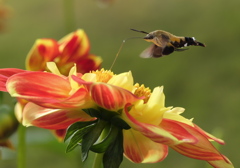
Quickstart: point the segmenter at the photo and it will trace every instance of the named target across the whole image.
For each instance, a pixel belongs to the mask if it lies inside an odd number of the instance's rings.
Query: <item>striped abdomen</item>
[[[205,45],[203,43],[196,41],[194,37],[180,37],[182,38],[178,38],[181,40],[172,41],[171,44],[176,48],[180,48],[188,46],[200,46],[205,47]]]

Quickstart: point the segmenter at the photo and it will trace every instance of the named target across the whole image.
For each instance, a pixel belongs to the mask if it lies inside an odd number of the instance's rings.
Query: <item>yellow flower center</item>
[[[151,94],[151,88],[150,90],[148,86],[147,88],[142,84],[143,85],[139,85],[139,83],[136,83],[134,86],[136,89],[134,93],[134,95],[138,96],[139,97],[145,96],[143,97],[145,97],[144,102],[145,104],[147,102]]]
[[[102,82],[107,83],[114,75],[114,73],[113,72],[109,70],[105,70],[102,68],[101,70],[91,71],[91,73],[96,74],[96,77],[98,82]]]

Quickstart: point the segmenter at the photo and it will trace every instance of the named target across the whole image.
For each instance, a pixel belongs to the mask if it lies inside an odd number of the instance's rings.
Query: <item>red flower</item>
[[[103,70],[95,73],[88,73],[82,76],[80,74],[76,74],[76,68],[74,67],[70,72],[69,77],[67,77],[46,72],[34,72],[30,71],[16,74],[10,77],[7,82],[7,91],[14,97],[27,100],[28,102],[23,109],[23,124],[28,126],[33,125],[44,128],[51,129],[62,129],[66,128],[71,124],[77,121],[93,120],[94,119],[80,109],[95,108],[98,106],[112,110],[122,109],[127,103],[132,103],[140,99],[130,91],[124,88],[132,88],[131,84],[133,83],[131,73],[125,73],[117,75],[114,75]],[[70,77],[74,74],[78,76],[73,76],[74,80]],[[85,82],[83,79],[92,81]],[[53,69],[50,65],[48,69]],[[121,80],[121,84],[117,82]]]
[[[96,120],[81,109],[98,108],[100,107],[118,114],[131,128],[123,131],[124,144],[124,153],[127,158],[136,163],[152,163],[162,161],[167,156],[169,147],[186,156],[196,159],[204,160],[210,163],[214,168],[233,168],[232,163],[211,144],[211,140],[224,144],[222,140],[218,139],[202,130],[190,120],[180,115],[185,109],[179,108],[165,107],[165,97],[163,93],[163,87],[156,87],[152,92],[143,86],[133,85],[133,79],[130,72],[116,75],[109,71],[102,70],[84,74],[85,75],[77,74],[74,66],[68,77],[60,75],[58,71],[54,70],[54,66],[48,66],[51,70],[59,75],[44,72],[21,72],[8,78],[6,85],[7,91],[14,97],[25,99],[30,102],[23,108],[23,124],[36,126],[49,129],[65,129],[71,124],[77,121],[83,121]]]
[[[60,72],[64,75],[68,75],[69,71],[75,62],[77,66],[78,72],[85,73],[90,71],[99,69],[102,61],[100,57],[89,53],[90,51],[90,44],[87,36],[83,30],[80,29],[76,31],[69,34],[58,41],[49,38],[41,39],[36,40],[34,45],[27,56],[26,63],[27,70],[36,71],[43,71],[48,70],[46,66],[46,62],[55,62]]]

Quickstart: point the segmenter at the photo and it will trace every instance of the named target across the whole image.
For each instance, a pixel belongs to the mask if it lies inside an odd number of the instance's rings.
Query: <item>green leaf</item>
[[[103,158],[103,162],[104,168],[119,168],[120,165],[123,159],[123,151],[124,153],[123,144],[123,136],[122,129],[119,129],[118,127],[118,134],[113,142],[113,143],[110,144],[108,148],[104,154]]]
[[[77,122],[68,127],[64,140],[64,142],[71,137],[74,133],[80,129],[81,129],[87,126],[97,122],[96,120],[94,121],[81,122]]]
[[[118,127],[123,128],[121,129],[126,129],[127,130],[131,128],[118,114],[117,116],[115,116],[111,119],[111,123]]]
[[[92,117],[101,118],[101,112],[99,110],[92,108],[88,108],[90,109],[82,109],[82,110]]]
[[[69,152],[76,148],[79,144],[80,143],[82,142],[82,139],[84,135],[91,131],[96,124],[97,123],[92,123],[91,125],[87,125],[87,126],[80,129],[74,132],[74,134],[73,134],[71,139],[70,140],[70,141],[66,149],[66,152]]]
[[[116,139],[116,137],[118,134],[118,128],[113,125],[112,124],[108,132],[108,133],[104,139],[100,142],[98,143],[93,145],[90,149],[92,151],[96,153],[104,153],[112,142]]]
[[[101,112],[101,118],[104,120],[109,121],[115,116],[119,116],[119,113],[115,111],[111,111],[101,108],[99,108]]]
[[[87,159],[88,153],[91,147],[97,140],[100,136],[107,123],[108,122],[106,122],[102,120],[98,120],[98,122],[91,131],[84,135],[82,141],[82,161],[85,161]]]
[[[82,110],[91,116],[91,117],[95,117],[106,121],[110,121],[114,116],[119,116],[119,113],[114,111],[110,111],[103,108],[98,107],[100,108],[98,109],[94,109],[92,108],[88,109],[84,109]]]

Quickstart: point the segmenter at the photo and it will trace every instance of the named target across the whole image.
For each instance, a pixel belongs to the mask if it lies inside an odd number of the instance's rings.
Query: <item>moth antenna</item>
[[[148,32],[136,30],[137,29],[130,29],[130,30],[142,33],[146,34],[150,34]]]
[[[144,37],[129,37],[131,38],[127,38],[122,41],[122,44],[121,44],[119,49],[115,57],[115,59],[114,59],[112,64],[109,70],[111,70],[113,67],[120,53],[125,42],[130,39],[142,38]]]

